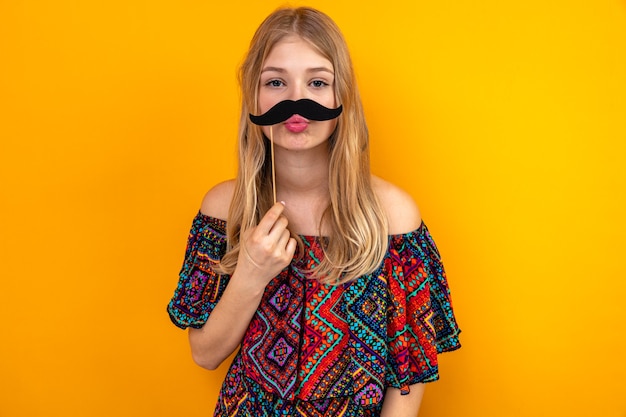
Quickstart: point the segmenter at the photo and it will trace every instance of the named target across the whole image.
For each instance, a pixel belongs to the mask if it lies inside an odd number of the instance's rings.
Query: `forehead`
[[[333,65],[325,56],[321,54],[317,48],[308,41],[296,35],[292,35],[284,38],[277,42],[272,48],[266,58],[263,65],[263,71],[269,67],[276,68],[282,68],[286,70],[293,70],[315,68],[326,68],[332,71]]]

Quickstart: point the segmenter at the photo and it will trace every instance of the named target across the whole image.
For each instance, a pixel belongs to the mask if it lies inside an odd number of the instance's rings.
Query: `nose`
[[[309,98],[307,92],[306,85],[306,81],[302,81],[298,80],[297,82],[292,82],[288,94],[288,99],[295,101],[305,98]]]

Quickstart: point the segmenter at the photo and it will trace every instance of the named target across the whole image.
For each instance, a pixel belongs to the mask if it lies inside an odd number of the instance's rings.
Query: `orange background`
[[[418,202],[445,259],[462,334],[463,350],[441,357],[441,381],[428,386],[421,416],[626,416],[624,240],[626,233],[626,3],[617,0],[504,2],[499,0],[393,1],[374,8],[355,1],[320,0],[308,2],[332,15],[344,32],[353,53],[371,132],[374,172],[406,188]],[[279,2],[126,1],[0,1],[0,315],[2,322],[0,349],[0,417],[211,415],[225,367],[210,373],[192,364],[185,334],[170,324],[164,309],[177,281],[189,226],[203,195],[212,184],[234,175],[239,94],[234,74],[256,26]]]

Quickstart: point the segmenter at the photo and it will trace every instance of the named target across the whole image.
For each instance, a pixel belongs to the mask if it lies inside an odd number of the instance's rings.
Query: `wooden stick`
[[[271,156],[272,174],[272,178],[273,194],[274,204],[277,202],[276,191],[275,168],[274,155],[274,151],[273,130],[271,124],[270,127],[270,132],[271,152]]]

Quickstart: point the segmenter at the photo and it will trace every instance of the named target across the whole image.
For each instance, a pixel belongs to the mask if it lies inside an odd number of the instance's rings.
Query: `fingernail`
[[[284,206],[286,206],[286,203],[285,202],[281,200],[280,203]]]

